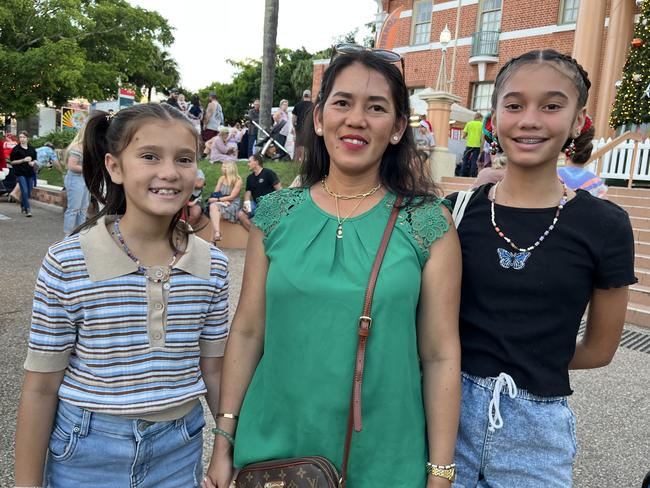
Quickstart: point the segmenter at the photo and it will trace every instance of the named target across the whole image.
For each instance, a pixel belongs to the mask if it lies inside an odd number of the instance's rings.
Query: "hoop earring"
[[[490,154],[495,156],[498,152],[502,152],[502,149],[499,144],[496,134],[495,135],[494,133],[492,142],[490,144]]]
[[[570,144],[565,148],[564,152],[567,158],[571,159],[575,156],[576,152],[575,140],[572,138]]]

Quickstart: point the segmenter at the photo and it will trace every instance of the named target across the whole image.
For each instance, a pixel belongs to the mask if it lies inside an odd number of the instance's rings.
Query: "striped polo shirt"
[[[199,365],[200,357],[222,357],[228,332],[228,283],[227,256],[195,235],[190,235],[186,251],[174,265],[168,283],[155,283],[148,280],[110,235],[107,227],[113,220],[101,218],[97,224],[50,247],[38,275],[35,290],[28,353],[24,366],[26,370],[38,372],[66,371],[58,393],[59,399],[92,411],[155,420],[179,418],[189,411],[206,391]],[[161,267],[151,267],[148,272],[155,276],[165,270]]]

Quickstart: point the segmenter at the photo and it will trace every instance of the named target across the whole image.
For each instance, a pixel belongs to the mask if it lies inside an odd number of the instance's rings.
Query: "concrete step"
[[[633,229],[642,230],[646,230],[650,229],[650,218],[630,216],[630,219]]]
[[[642,327],[650,328],[650,306],[640,304],[632,302],[628,303],[625,322],[627,323]]]
[[[648,255],[650,255],[650,242],[640,241],[635,241],[635,254]]]
[[[615,195],[638,196],[643,196],[650,197],[650,189],[646,188],[635,188],[619,187],[615,187],[609,186],[607,194],[608,196]]]
[[[650,287],[644,285],[636,284],[630,286],[629,289],[630,291],[629,302],[650,307]]]
[[[639,217],[650,218],[650,207],[640,206],[625,206],[624,208],[630,217]]]
[[[644,268],[636,267],[635,265],[635,274],[638,279],[638,284],[650,287],[650,268]]]
[[[650,255],[639,254],[635,254],[635,268],[644,269],[650,269]]]
[[[650,242],[650,229],[639,229],[633,228],[633,233],[635,241],[648,242]]]
[[[608,195],[607,199],[625,208],[629,206],[650,207],[650,195],[646,196],[615,195]]]

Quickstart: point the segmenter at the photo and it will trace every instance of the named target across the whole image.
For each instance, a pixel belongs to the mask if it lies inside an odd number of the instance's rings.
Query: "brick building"
[[[576,57],[589,73],[592,84],[588,106],[589,113],[595,117],[597,137],[612,134],[607,125],[610,109],[615,97],[615,81],[620,79],[638,8],[634,0],[376,0],[379,9],[376,15],[377,34],[377,46],[399,52],[405,59],[407,85],[412,93],[435,86],[441,64],[442,48],[439,37],[446,25],[451,32],[451,40],[446,47],[448,91],[460,97],[460,104],[472,110],[486,112],[490,106],[490,99],[496,75],[501,66],[512,57],[532,49],[551,48]],[[313,93],[317,92],[328,60],[314,62]]]

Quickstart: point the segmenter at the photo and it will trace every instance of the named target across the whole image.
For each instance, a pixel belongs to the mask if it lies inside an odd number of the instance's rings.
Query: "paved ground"
[[[572,383],[576,392],[570,400],[578,418],[578,438],[581,446],[575,469],[575,488],[639,488],[643,477],[650,467],[650,355],[621,347],[612,364],[605,369],[572,373]],[[0,357],[0,481],[0,487],[12,487],[14,428],[27,336],[33,286],[39,264],[49,244],[62,237],[62,214],[52,209],[38,206],[33,207],[34,218],[30,219],[23,217],[18,206],[0,201],[0,280],[2,291],[0,302],[0,342],[4,347]],[[231,302],[236,305],[241,284],[243,251],[227,252],[231,260]],[[206,448],[210,444],[206,435]]]

